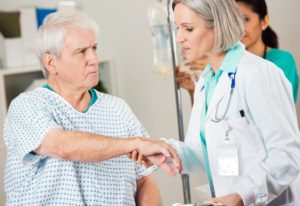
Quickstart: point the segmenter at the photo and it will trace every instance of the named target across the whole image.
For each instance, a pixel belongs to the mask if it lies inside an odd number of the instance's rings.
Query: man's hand
[[[173,147],[164,141],[151,138],[142,138],[143,142],[139,144],[143,147],[138,151],[134,151],[128,154],[128,157],[133,160],[138,162],[146,167],[153,166],[151,165],[156,165],[158,166],[166,172],[171,175],[176,175],[176,174],[181,172],[181,161],[177,153]]]
[[[209,202],[218,203],[222,203],[226,206],[244,206],[243,200],[242,199],[240,195],[236,193],[232,193],[234,194],[230,194],[222,197],[213,198],[209,200]]]

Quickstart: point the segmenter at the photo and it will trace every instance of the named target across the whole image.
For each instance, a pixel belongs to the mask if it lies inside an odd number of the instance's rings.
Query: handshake
[[[138,138],[137,145],[136,149],[127,154],[128,157],[133,160],[138,162],[138,163],[142,164],[146,167],[149,167],[155,165],[159,167],[163,170],[170,175],[174,176],[182,172],[181,161],[179,155],[178,155],[176,150],[169,144],[168,144],[166,140],[150,138]]]

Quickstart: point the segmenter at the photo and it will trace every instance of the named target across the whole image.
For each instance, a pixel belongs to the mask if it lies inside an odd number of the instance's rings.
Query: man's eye
[[[186,31],[191,32],[193,31],[193,28],[186,28]]]

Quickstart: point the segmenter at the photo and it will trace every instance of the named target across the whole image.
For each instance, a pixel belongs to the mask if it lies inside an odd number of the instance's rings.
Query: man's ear
[[[58,71],[56,67],[56,63],[57,59],[55,55],[47,53],[45,55],[44,53],[42,60],[43,58],[43,63],[46,69],[48,70],[49,74],[54,74],[54,75],[58,73]]]

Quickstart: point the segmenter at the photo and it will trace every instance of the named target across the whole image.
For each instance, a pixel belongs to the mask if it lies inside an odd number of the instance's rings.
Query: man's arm
[[[157,154],[161,153],[167,157],[173,158],[173,157],[177,158],[176,151],[175,153],[174,149],[163,141],[150,138],[141,138],[137,137],[131,138],[117,138],[91,134],[90,133],[75,131],[65,131],[62,129],[54,129],[45,137],[42,143],[35,151],[37,153],[41,155],[49,156],[67,160],[90,162],[98,162],[113,158],[122,155],[126,154],[135,150],[146,156],[148,155]]]
[[[150,205],[153,206],[161,206],[162,204],[160,194],[158,189],[151,176],[146,176],[138,180],[137,181],[137,185],[136,204],[138,206]]]

